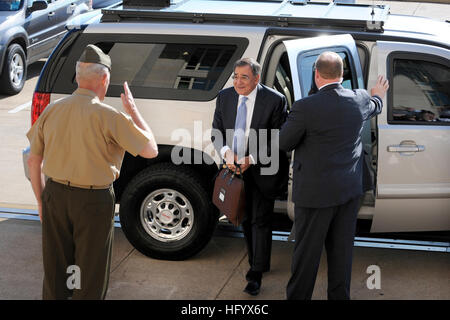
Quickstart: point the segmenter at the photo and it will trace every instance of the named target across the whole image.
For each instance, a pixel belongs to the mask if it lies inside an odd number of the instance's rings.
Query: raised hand
[[[389,81],[381,75],[379,75],[377,81],[375,85],[371,90],[371,94],[372,96],[376,95],[383,99],[389,87]]]
[[[127,82],[124,82],[124,93],[121,94],[121,97],[124,109],[126,113],[130,115],[136,111],[136,105],[134,99],[130,90],[128,86]]]

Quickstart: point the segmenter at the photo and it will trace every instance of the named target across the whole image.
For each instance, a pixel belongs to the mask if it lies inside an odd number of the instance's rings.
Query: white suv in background
[[[363,143],[376,191],[366,193],[358,218],[369,223],[372,232],[435,231],[450,229],[450,27],[448,23],[410,16],[390,15],[388,6],[380,6],[325,3],[306,3],[302,1],[252,1],[174,0],[169,7],[127,6],[105,10],[100,22],[72,29],[53,52],[40,76],[33,99],[32,116],[34,122],[48,103],[71,94],[76,88],[74,66],[86,45],[95,44],[111,56],[112,62],[111,82],[105,102],[119,109],[123,108],[120,97],[123,81],[128,82],[141,112],[151,127],[159,145],[159,157],[149,160],[126,154],[120,177],[114,184],[120,208],[120,220],[125,235],[138,250],[151,257],[176,260],[188,258],[202,249],[212,236],[219,214],[211,202],[213,180],[221,160],[211,147],[210,134],[216,96],[221,89],[232,86],[232,64],[241,57],[255,57],[262,65],[261,82],[285,95],[289,105],[307,95],[312,85],[313,64],[317,56],[325,50],[333,50],[343,57],[345,65],[343,86],[347,88],[371,88],[379,74],[388,77],[390,85],[382,113],[364,127]],[[276,213],[293,215],[290,185],[285,196],[276,201]],[[179,150],[188,161],[173,163],[173,150]],[[180,139],[180,131],[192,139]],[[164,0],[155,4],[161,6]]]

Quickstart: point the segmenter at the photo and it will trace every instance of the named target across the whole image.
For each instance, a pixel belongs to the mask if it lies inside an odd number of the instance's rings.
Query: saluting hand
[[[389,87],[389,81],[384,77],[385,76],[379,75],[377,81],[375,85],[371,90],[371,94],[372,96],[376,95],[383,99]]]
[[[121,97],[124,109],[127,114],[131,115],[136,112],[137,108],[133,97],[131,92],[128,86],[127,82],[124,82],[124,93],[121,94]]]

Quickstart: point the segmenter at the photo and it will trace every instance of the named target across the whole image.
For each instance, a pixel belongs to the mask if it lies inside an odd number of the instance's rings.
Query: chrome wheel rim
[[[191,231],[194,220],[194,212],[192,206],[187,198],[179,192],[172,189],[158,189],[149,194],[144,200],[140,209],[140,214],[141,222],[146,232],[155,239],[164,242],[169,242],[178,241],[184,238]]]
[[[15,53],[11,61],[10,66],[10,79],[13,85],[17,87],[21,84],[23,78],[24,70],[24,62],[21,55],[19,53]]]

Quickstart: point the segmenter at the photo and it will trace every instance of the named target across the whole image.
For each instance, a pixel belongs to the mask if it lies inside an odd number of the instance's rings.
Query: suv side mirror
[[[34,0],[32,6],[27,8],[28,13],[31,13],[35,11],[47,9],[48,6],[47,1],[43,0],[36,0],[35,2]]]

